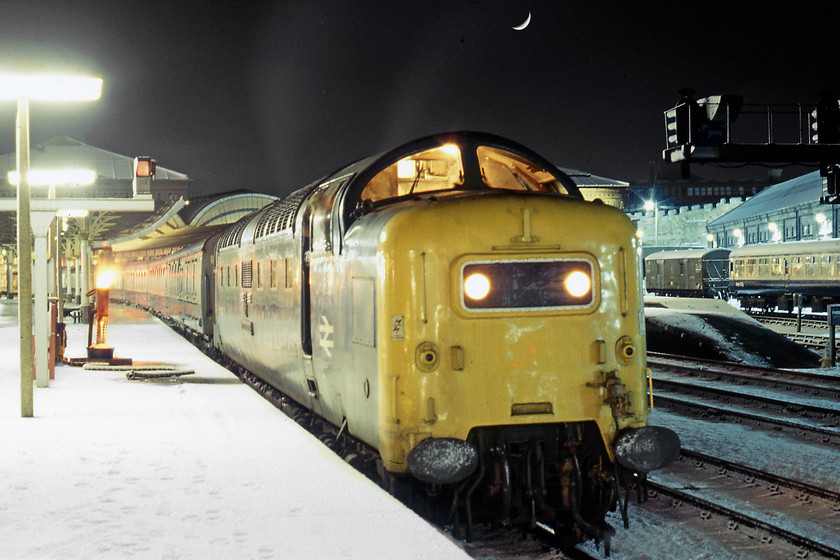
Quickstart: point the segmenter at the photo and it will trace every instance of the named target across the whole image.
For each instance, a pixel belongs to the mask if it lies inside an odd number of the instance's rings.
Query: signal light
[[[814,110],[810,114],[810,138],[811,144],[831,144],[840,143],[840,103],[829,93],[824,93],[816,105]]]
[[[135,177],[146,178],[154,178],[156,169],[156,161],[150,157],[146,156],[141,156],[134,159],[134,173]]]

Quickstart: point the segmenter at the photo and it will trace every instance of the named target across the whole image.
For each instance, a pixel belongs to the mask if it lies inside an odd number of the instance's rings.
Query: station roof
[[[133,166],[134,158],[122,155],[85,144],[77,140],[64,136],[60,136],[30,148],[30,168],[35,169],[79,168],[95,171],[98,180],[133,180]],[[0,182],[8,186],[7,173],[16,169],[16,153],[0,155]],[[155,176],[156,180],[190,181],[187,175],[157,166]]]
[[[569,175],[578,187],[629,187],[629,182],[626,182],[594,175],[588,172],[570,168],[559,167],[557,168]]]
[[[91,146],[69,137],[59,136],[41,144],[30,146],[30,168],[50,170],[61,169],[84,169],[94,171],[96,178],[92,185],[56,186],[56,198],[109,200],[116,199],[129,199],[133,197],[134,158]],[[87,226],[95,240],[101,240],[114,233],[131,228],[149,217],[153,212],[132,212],[96,211],[89,214]],[[151,191],[156,210],[169,205],[180,197],[186,195],[190,181],[186,174],[156,166],[155,178],[152,182]],[[8,172],[16,169],[16,153],[0,154],[0,200],[16,199],[17,187],[8,182]],[[16,212],[0,211],[0,245],[13,246],[16,242]],[[47,188],[36,187],[31,190],[31,200],[47,198]],[[80,220],[70,220],[70,232],[80,232]]]
[[[734,222],[742,222],[746,219],[786,208],[812,204],[822,196],[823,183],[818,171],[814,171],[796,178],[770,186],[750,198],[732,210],[708,224],[708,228],[719,227]]]
[[[110,247],[114,253],[124,253],[127,258],[132,257],[131,253],[138,255],[158,255],[188,245],[201,238],[234,223],[244,216],[260,209],[276,200],[276,196],[244,190],[201,196],[188,201],[181,198],[133,228],[110,237],[99,243],[93,244],[95,248]]]

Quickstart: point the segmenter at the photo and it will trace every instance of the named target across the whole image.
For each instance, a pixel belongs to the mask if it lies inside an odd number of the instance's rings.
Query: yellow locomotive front
[[[635,229],[624,213],[602,204],[585,202],[541,164],[500,146],[469,146],[449,144],[406,157],[372,178],[360,197],[371,209],[395,192],[412,196],[398,204],[377,210],[383,224],[377,244],[377,301],[379,393],[379,449],[387,472],[408,474],[431,485],[458,483],[467,515],[491,513],[504,521],[539,523],[600,538],[609,536],[602,519],[618,498],[618,462],[626,472],[647,472],[674,457],[675,436],[660,429],[646,428],[648,408],[644,325]]]

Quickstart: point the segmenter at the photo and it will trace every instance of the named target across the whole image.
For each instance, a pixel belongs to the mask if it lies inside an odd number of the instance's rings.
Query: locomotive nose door
[[[332,373],[337,366],[335,353],[341,352],[337,329],[343,303],[342,288],[338,283],[336,245],[333,235],[333,207],[338,192],[348,179],[344,177],[321,184],[309,198],[302,218],[301,249],[301,339],[311,406],[329,419],[340,418],[340,390],[336,387],[337,380]]]
[[[309,406],[318,413],[322,414],[318,392],[318,387],[314,372],[312,350],[312,335],[311,331],[312,319],[310,265],[312,242],[312,214],[311,207],[307,206],[304,212],[301,225],[301,252],[300,256],[301,276],[301,300],[300,321],[301,345],[303,356],[303,365],[309,397]]]

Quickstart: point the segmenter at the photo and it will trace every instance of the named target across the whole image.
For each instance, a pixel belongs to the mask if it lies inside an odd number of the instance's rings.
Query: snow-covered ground
[[[343,462],[320,443],[223,368],[211,361],[161,322],[136,309],[114,306],[107,338],[118,356],[184,366],[196,372],[173,381],[143,382],[127,380],[124,372],[90,371],[59,364],[50,387],[34,389],[35,418],[21,418],[18,332],[15,303],[0,302],[0,559],[180,559],[359,558],[468,558],[460,547]],[[87,324],[68,324],[68,356],[85,356]]]

